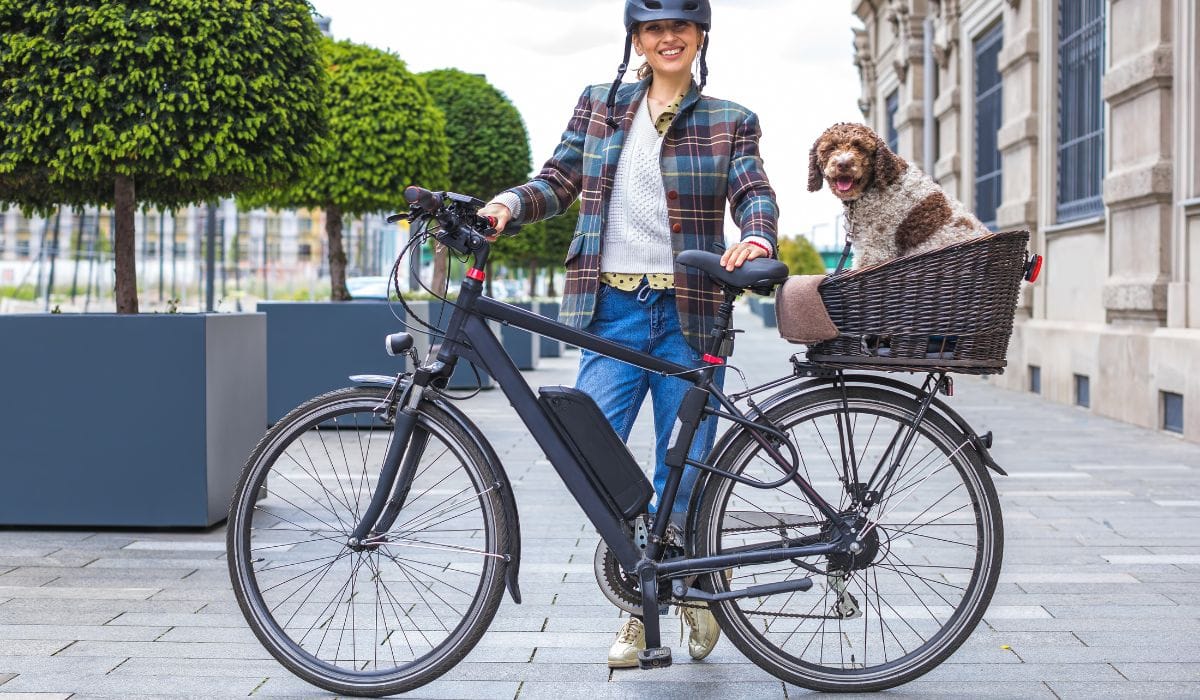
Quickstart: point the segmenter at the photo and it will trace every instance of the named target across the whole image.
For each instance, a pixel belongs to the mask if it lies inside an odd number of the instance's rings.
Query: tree
[[[408,71],[404,62],[392,53],[345,41],[324,40],[320,46],[327,76],[324,103],[330,125],[309,168],[295,185],[257,192],[246,200],[248,205],[282,208],[317,208],[324,209],[331,283],[331,298],[336,301],[350,299],[345,283],[346,256],[342,240],[343,216],[405,209],[403,191],[412,183],[438,190],[446,185],[449,153],[444,131],[445,121],[421,80]]]
[[[446,117],[445,131],[450,147],[449,188],[453,191],[478,197],[485,200],[502,191],[525,182],[532,168],[528,134],[520,113],[504,94],[488,83],[484,76],[465,73],[455,69],[442,69],[421,74],[434,100]],[[446,283],[447,253],[443,248],[435,257],[433,289],[440,290]]]
[[[823,259],[809,240],[801,235],[796,237],[780,238],[778,242],[779,259],[788,266],[791,275],[810,275],[825,274],[826,268]]]
[[[579,204],[578,200],[563,213],[550,219],[524,226],[517,235],[500,239],[495,249],[499,260],[514,266],[521,266],[529,270],[529,296],[535,295],[538,270],[544,267],[558,267],[565,257],[574,233],[579,214]],[[552,275],[549,295],[555,296]]]
[[[218,2],[178,0],[168,3],[137,3],[126,0],[67,0],[24,2],[0,0],[0,201],[46,212],[57,204],[113,206],[115,215],[116,301],[118,313],[137,313],[133,215],[138,201],[169,208],[226,195],[266,181],[284,182],[301,172],[323,127],[318,31],[305,0]]]

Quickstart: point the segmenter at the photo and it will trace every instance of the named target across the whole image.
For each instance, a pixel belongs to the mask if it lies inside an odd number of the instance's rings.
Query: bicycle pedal
[[[670,647],[652,647],[638,652],[638,661],[640,669],[666,668],[672,664],[672,653]]]

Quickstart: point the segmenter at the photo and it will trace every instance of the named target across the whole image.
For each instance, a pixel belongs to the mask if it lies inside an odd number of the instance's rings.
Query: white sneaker
[[[642,620],[631,617],[622,625],[610,649],[608,657],[608,667],[613,668],[629,668],[638,666],[638,652],[646,649],[645,630]]]

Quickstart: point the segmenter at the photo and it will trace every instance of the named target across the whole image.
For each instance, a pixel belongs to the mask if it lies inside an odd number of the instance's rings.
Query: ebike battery
[[[539,401],[551,423],[570,448],[591,482],[625,518],[631,519],[643,513],[653,494],[653,489],[628,449],[618,436],[591,397],[578,389],[561,386],[549,386],[539,388]]]

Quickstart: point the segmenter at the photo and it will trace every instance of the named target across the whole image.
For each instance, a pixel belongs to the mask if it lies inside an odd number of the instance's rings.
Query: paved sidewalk
[[[996,433],[994,456],[1012,475],[997,479],[1007,528],[1004,574],[987,616],[969,642],[935,672],[888,694],[893,697],[1200,697],[1200,446],[962,377],[951,403],[973,426]],[[291,676],[268,655],[246,629],[230,590],[224,562],[224,528],[203,532],[0,531],[0,697],[329,697]],[[678,644],[676,617],[665,619],[664,639],[676,646],[676,665],[664,671],[609,671],[603,662],[620,617],[595,588],[591,560],[597,537],[497,390],[466,404],[467,411],[492,439],[514,482],[525,545],[520,580],[526,603],[517,607],[506,597],[491,630],[467,659],[442,679],[405,697],[427,698],[726,698],[796,698],[813,694],[781,683],[748,662],[725,640],[705,662],[691,662]],[[736,363],[757,381],[788,371],[786,359],[794,350],[743,309]],[[573,383],[576,352],[525,375],[532,385]],[[650,463],[651,428],[642,424],[631,439],[638,459]]]

